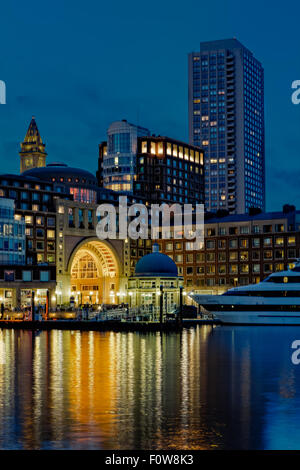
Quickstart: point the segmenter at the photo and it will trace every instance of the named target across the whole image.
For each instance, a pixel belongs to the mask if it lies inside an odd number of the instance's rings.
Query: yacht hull
[[[296,298],[290,298],[284,297],[280,298],[246,297],[233,296],[211,295],[190,295],[193,300],[213,315],[215,319],[224,324],[255,325],[300,325],[300,297]]]

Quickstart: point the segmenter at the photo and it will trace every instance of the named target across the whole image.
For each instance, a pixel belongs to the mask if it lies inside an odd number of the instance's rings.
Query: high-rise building
[[[108,131],[108,141],[102,142],[99,146],[99,158],[97,176],[99,186],[121,193],[144,199],[147,203],[165,203],[170,204],[177,203],[204,204],[204,171],[203,164],[204,154],[201,148],[167,137],[151,135],[147,129],[130,124],[126,121],[117,121],[110,125]]]
[[[264,72],[261,64],[248,49],[235,39],[229,39],[200,43],[200,52],[193,52],[188,56],[189,70],[189,135],[190,143],[202,147],[205,152],[205,200],[206,210],[215,211],[219,209],[227,209],[231,213],[246,213],[251,206],[265,209],[265,150],[264,127]]]
[[[102,142],[99,147],[99,166],[97,174],[99,185],[111,190],[129,194],[133,192],[133,181],[135,173],[137,148],[137,141],[138,137],[150,135],[150,131],[145,128],[128,123],[126,120],[113,122],[107,130],[108,142]]]
[[[47,154],[45,151],[45,145],[42,141],[36,122],[33,116],[23,142],[21,143],[20,160],[20,173],[33,168],[42,167],[46,167],[46,158]]]
[[[164,203],[171,204],[176,203],[197,205],[196,204],[204,204],[204,182],[203,151],[197,147],[167,137],[155,136],[150,137],[138,138],[138,151],[136,167],[136,174],[134,180],[134,194],[145,197],[149,203]]]

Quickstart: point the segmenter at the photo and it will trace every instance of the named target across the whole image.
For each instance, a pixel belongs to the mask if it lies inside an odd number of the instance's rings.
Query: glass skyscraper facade
[[[224,40],[200,43],[200,52],[189,54],[189,139],[191,144],[196,145],[204,149],[205,153],[205,205],[207,210],[214,211],[221,209],[227,209],[231,213],[246,213],[252,206],[265,210],[265,149],[264,126],[264,72],[261,64],[248,49],[235,39]]]
[[[150,132],[148,129],[128,123],[126,120],[113,122],[109,127],[107,133],[108,136],[107,145],[102,145],[100,149],[103,166],[102,170],[103,185],[106,189],[110,189],[118,192],[131,194],[133,190],[133,182],[136,170],[137,138],[144,136],[149,136]]]
[[[25,265],[25,221],[19,216],[15,216],[14,211],[14,201],[11,199],[0,198],[0,265]]]

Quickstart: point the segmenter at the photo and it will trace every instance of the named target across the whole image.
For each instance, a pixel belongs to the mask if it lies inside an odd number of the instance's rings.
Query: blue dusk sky
[[[187,97],[187,53],[199,50],[200,41],[205,41],[235,37],[248,47],[263,64],[265,72],[266,179],[267,185],[267,210],[278,210],[286,202],[296,204],[300,210],[299,176],[300,172],[300,107],[291,103],[291,82],[300,78],[300,3],[286,4],[253,0],[247,3],[233,0],[211,2],[195,0],[177,1],[168,0],[136,1],[67,0],[37,1],[8,0],[1,5],[1,29],[0,80],[5,80],[7,88],[7,105],[0,105],[0,146],[1,172],[19,173],[19,144],[23,140],[32,115],[36,117],[37,123],[48,152],[48,161],[63,161],[67,164],[95,171],[97,167],[98,143],[106,138],[106,129],[111,121],[122,119],[148,127],[153,133],[188,140]]]

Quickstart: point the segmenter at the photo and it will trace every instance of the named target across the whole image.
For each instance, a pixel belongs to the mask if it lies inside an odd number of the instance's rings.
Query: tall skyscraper
[[[46,166],[46,160],[47,154],[45,151],[45,145],[42,140],[34,117],[33,116],[31,121],[24,140],[21,144],[20,159],[20,172],[22,173],[27,170],[34,168]]]
[[[228,39],[200,43],[200,52],[190,53],[188,58],[189,76],[189,139],[191,144],[196,145],[204,149],[205,153],[205,205],[207,210],[227,209],[231,213],[241,213],[248,212],[249,208],[254,207],[265,209],[265,149],[264,126],[264,71],[261,64],[248,49],[235,39]]]

